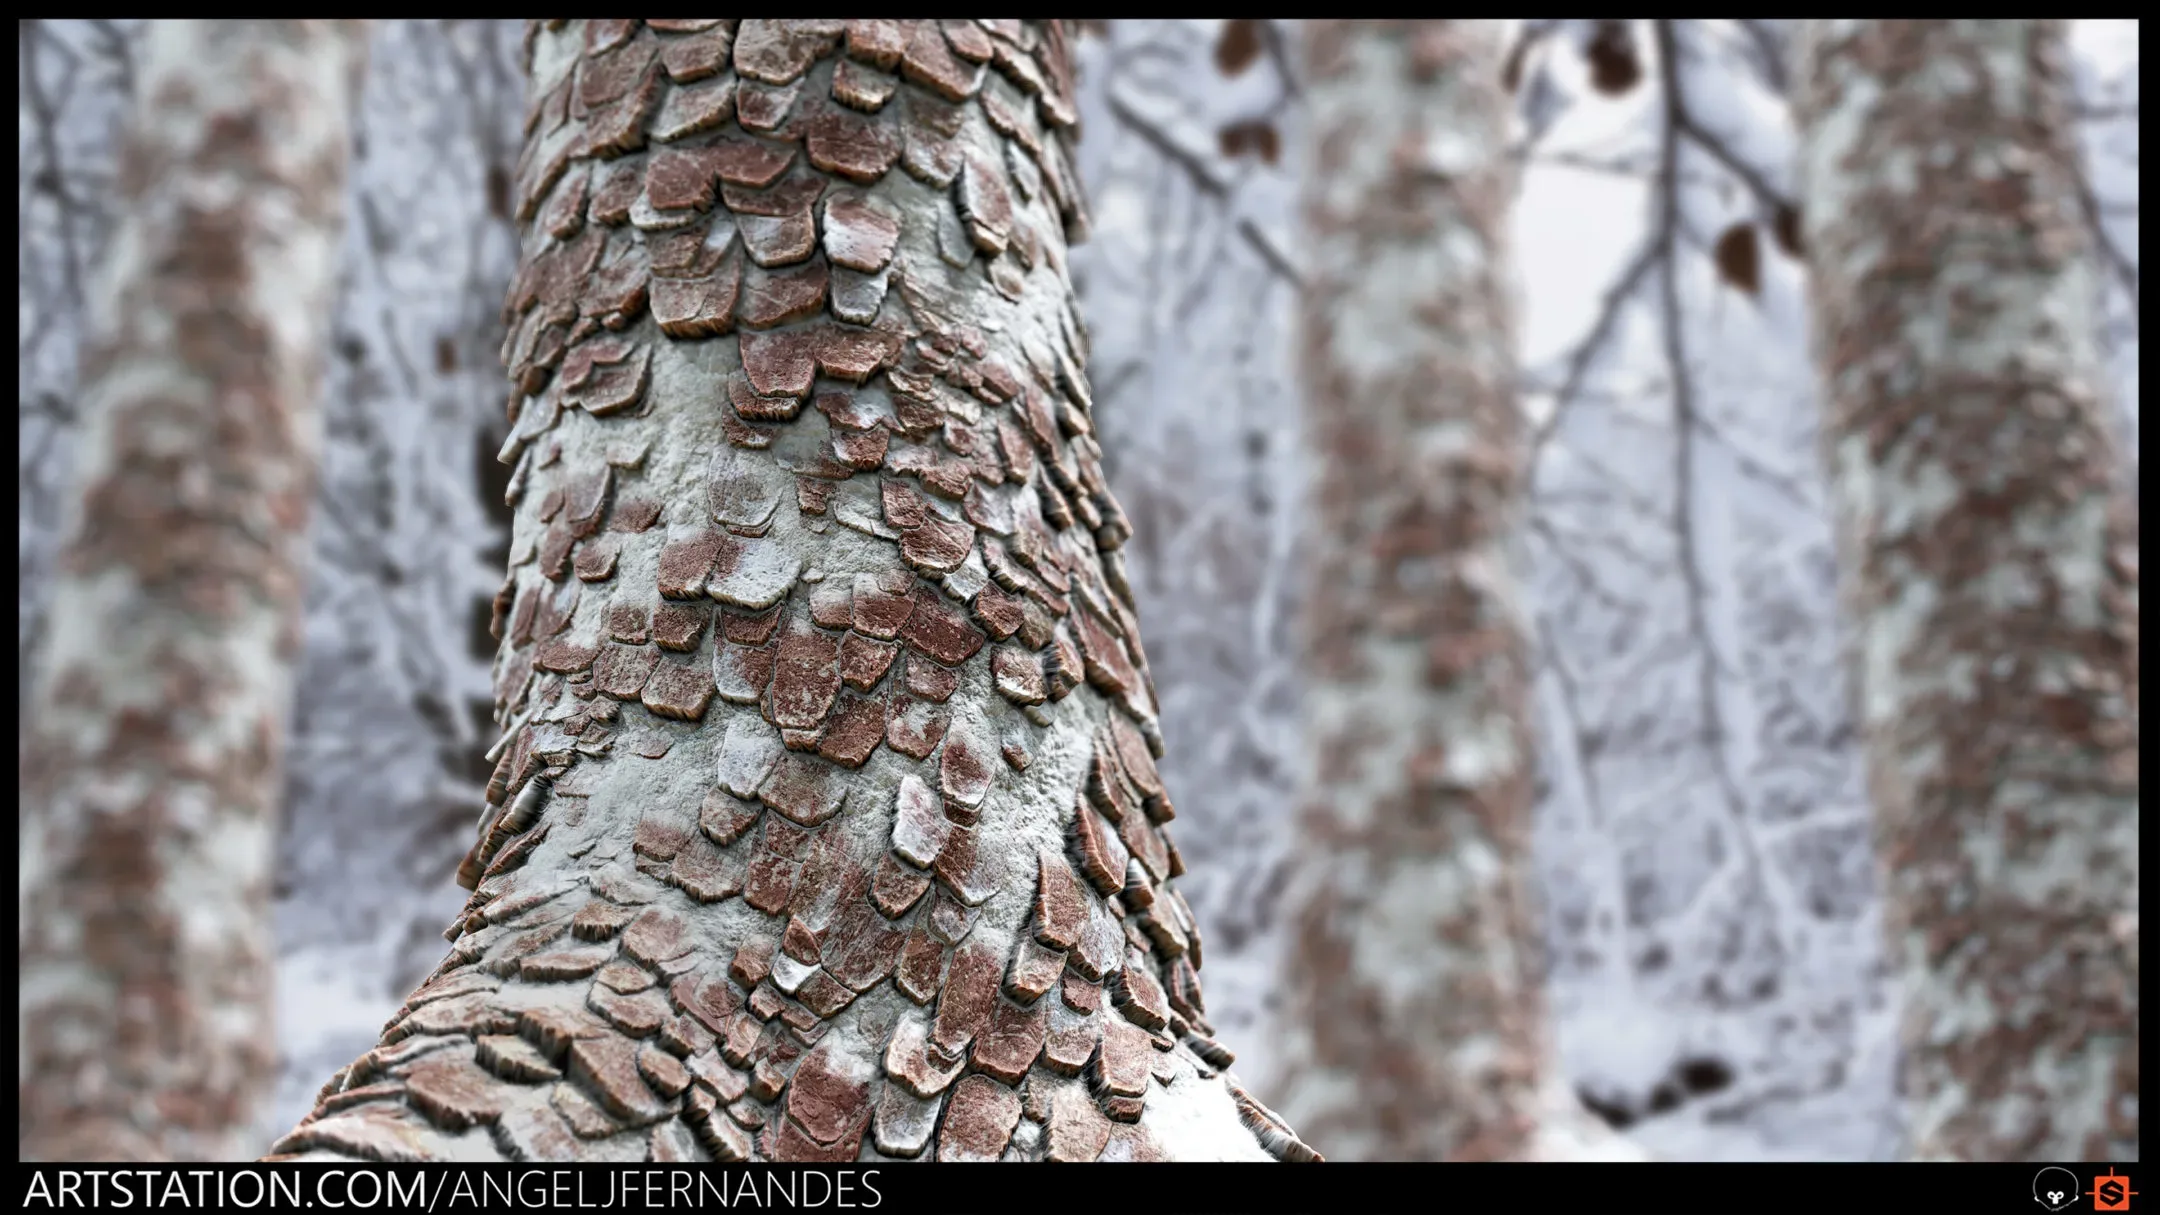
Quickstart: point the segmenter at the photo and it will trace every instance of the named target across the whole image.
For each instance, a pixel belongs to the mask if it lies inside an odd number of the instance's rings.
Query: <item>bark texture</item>
[[[319,443],[320,325],[334,288],[350,107],[365,46],[359,23],[168,21],[150,32],[117,184],[120,220],[90,312],[97,330],[84,353],[78,473],[50,598],[51,616],[22,741],[20,876],[21,1153],[25,1159],[216,1159],[233,1155],[273,1064],[268,906],[272,820],[302,588],[305,529]]]
[[[2081,217],[2062,24],[2050,21],[1837,22],[1808,27],[1802,69],[1803,172],[1818,362],[1827,387],[1826,440],[1892,943],[1905,982],[1904,1073],[1914,1154],[1928,1159],[2133,1160],[2137,1142],[2137,564],[2135,528],[2119,492],[2096,348],[2091,236]]]
[[[1130,531],[1101,477],[1064,246],[1084,223],[1068,145],[1074,121],[1068,29],[1055,21],[603,21],[534,24],[526,152],[512,191],[527,247],[510,299],[512,566],[496,610],[500,742],[450,955],[275,1153],[384,1159],[1262,1159],[1311,1153],[1228,1076],[1199,1001],[1200,938],[1171,880],[1183,867],[1162,826],[1175,813],[1155,767],[1161,736],[1117,549]]]
[[[1504,222],[1510,191],[1498,28],[1483,22],[1311,21],[1304,33],[1311,140],[1303,352],[1310,448],[1315,456],[1305,691],[1316,785],[1302,804],[1298,919],[1291,925],[1284,1103],[1294,1119],[1328,1127],[1330,1152],[1353,1159],[1508,1159],[1531,1155],[1547,1049],[1528,889],[1532,759],[1526,716],[1526,651],[1507,542],[1523,485],[1524,453],[1515,396]]]

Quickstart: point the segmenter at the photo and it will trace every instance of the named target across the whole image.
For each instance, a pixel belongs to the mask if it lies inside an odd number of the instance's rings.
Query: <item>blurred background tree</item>
[[[2121,1160],[2137,1155],[2138,556],[2136,530],[2099,357],[2095,240],[2086,211],[2063,21],[1811,21],[1800,58],[1803,205],[1818,360],[1827,404],[1825,443],[1852,641],[1850,649],[1896,965],[1903,990],[1903,1074],[1913,1152],[1924,1160]]]
[[[64,259],[64,280],[86,331],[73,399],[80,421],[52,564],[39,573],[50,617],[33,651],[22,718],[19,931],[21,1154],[29,1160],[208,1160],[246,1152],[253,1114],[275,1070],[270,905],[274,821],[289,715],[317,460],[323,347],[343,220],[350,111],[366,54],[365,25],[354,21],[173,21],[154,24],[143,39],[135,92],[115,139],[116,176],[95,190],[112,237],[98,271]]]

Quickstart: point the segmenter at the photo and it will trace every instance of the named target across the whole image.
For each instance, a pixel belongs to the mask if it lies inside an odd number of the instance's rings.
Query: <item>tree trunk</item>
[[[2118,1160],[2136,1157],[2137,560],[2134,527],[2112,479],[2116,455],[2100,399],[2089,232],[2080,219],[2062,25],[2052,20],[1812,23],[1803,50],[1801,127],[1817,356],[1830,401],[1825,433],[1894,954],[1905,979],[1904,1069],[1914,1153],[1928,1159]]]
[[[98,331],[84,357],[77,486],[50,596],[51,620],[23,736],[20,871],[21,1154],[26,1159],[217,1159],[241,1152],[248,1114],[272,1067],[268,901],[272,819],[301,596],[305,530],[319,440],[320,321],[333,291],[349,114],[364,46],[358,23],[169,21],[150,32],[119,178],[121,220],[92,312]]]
[[[1299,836],[1307,851],[1290,947],[1284,1105],[1298,1121],[1328,1127],[1330,1151],[1349,1159],[1502,1159],[1531,1157],[1550,1060],[1528,889],[1531,786],[1525,648],[1508,545],[1523,486],[1523,445],[1516,403],[1504,226],[1510,191],[1498,30],[1484,22],[1310,21],[1304,32],[1311,133],[1304,336],[1308,442],[1315,457],[1305,696],[1316,788],[1304,801]]]
[[[1128,531],[1101,478],[1064,249],[1083,218],[1068,147],[1073,117],[1068,31],[1056,22],[607,21],[534,25],[528,146],[514,190],[527,253],[509,302],[514,522],[510,578],[497,600],[499,763],[464,880],[478,885],[443,964],[275,1152],[313,1156],[667,1160],[1267,1158],[1311,1153],[1224,1073],[1198,999],[1199,938],[1170,880],[1183,867],[1165,832],[1154,703],[1117,551]]]

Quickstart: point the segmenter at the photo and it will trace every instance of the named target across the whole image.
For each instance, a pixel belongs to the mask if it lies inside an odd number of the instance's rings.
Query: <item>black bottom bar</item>
[[[1390,1212],[1502,1213],[1583,1212],[1592,1215],[1930,1215],[2089,1215],[2139,1210],[2135,1165],[1764,1164],[1369,1165],[1275,1168],[1253,1165],[1098,1165],[1049,1173],[1034,1165],[948,1166],[383,1165],[41,1166],[24,1170],[21,1209],[319,1210],[326,1215],[363,1211],[789,1211],[906,1213],[992,1211],[1005,1215],[1124,1215],[1135,1212],[1338,1215]]]

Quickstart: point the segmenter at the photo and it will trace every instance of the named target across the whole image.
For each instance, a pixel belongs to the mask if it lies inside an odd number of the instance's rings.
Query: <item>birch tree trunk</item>
[[[305,529],[319,439],[320,326],[333,290],[350,106],[365,48],[357,22],[165,21],[150,32],[120,171],[121,219],[91,311],[97,331],[85,354],[77,482],[50,596],[51,618],[23,734],[19,909],[21,1153],[24,1159],[214,1159],[233,1156],[273,1065],[268,907],[271,830],[303,579]]]
[[[1549,1058],[1528,891],[1531,778],[1525,651],[1507,542],[1523,486],[1523,446],[1513,384],[1512,323],[1503,228],[1510,192],[1498,28],[1482,21],[1311,21],[1304,29],[1310,130],[1303,366],[1314,477],[1305,692],[1315,785],[1302,804],[1299,837],[1307,851],[1289,949],[1283,1104],[1296,1120],[1328,1127],[1330,1151],[1350,1159],[1504,1159],[1531,1156]]]
[[[1057,22],[607,20],[531,27],[529,140],[514,190],[527,253],[510,298],[512,569],[497,603],[498,766],[464,881],[477,887],[443,963],[276,1153],[385,1159],[1262,1159],[1311,1153],[1227,1075],[1199,1003],[1200,940],[1179,895],[1153,697],[1117,549],[1129,532],[1101,477],[1064,247],[1084,224],[1067,142],[1074,132],[1068,30]]]
[[[1801,122],[1817,358],[1830,398],[1825,431],[1892,941],[1905,980],[1904,1069],[1914,1154],[1927,1159],[2134,1160],[2137,1141],[2137,563],[2135,530],[2112,476],[2117,456],[2101,399],[2089,233],[2077,210],[2077,164],[2061,23],[2048,20],[1812,23],[1803,50]]]

